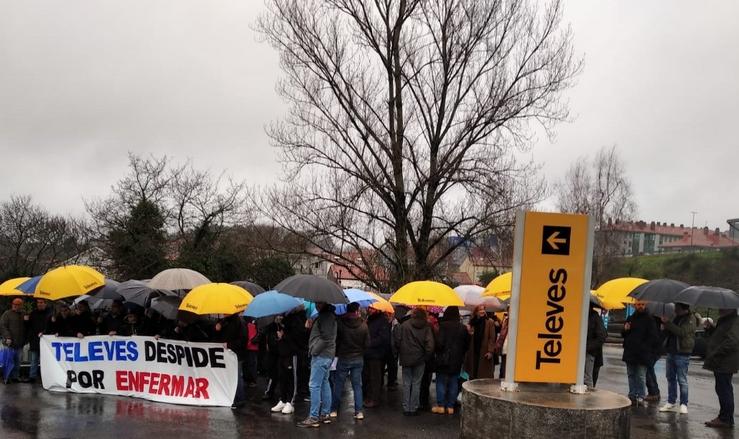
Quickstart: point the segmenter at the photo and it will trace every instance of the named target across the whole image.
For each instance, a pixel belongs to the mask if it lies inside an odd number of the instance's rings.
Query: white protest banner
[[[236,391],[238,364],[236,355],[221,344],[207,343],[195,343],[138,336],[128,337],[102,336],[90,336],[82,339],[50,336],[42,336],[40,346],[40,358],[43,387],[48,390],[84,393],[98,393],[128,396],[169,403],[206,406],[231,406]]]

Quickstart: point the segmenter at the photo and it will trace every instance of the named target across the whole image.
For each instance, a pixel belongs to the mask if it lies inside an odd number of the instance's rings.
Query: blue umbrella
[[[350,303],[355,302],[359,304],[361,308],[365,308],[369,307],[373,303],[378,301],[368,293],[360,289],[353,288],[351,289],[345,289],[344,292],[348,299]],[[338,315],[342,315],[346,313],[346,304],[334,304],[336,311],[335,313]]]
[[[20,284],[16,289],[26,294],[34,294],[36,287],[40,280],[42,276],[35,276]]]
[[[256,318],[271,316],[285,313],[303,304],[303,301],[292,296],[286,295],[273,290],[257,295],[247,307],[243,314],[245,316]]]

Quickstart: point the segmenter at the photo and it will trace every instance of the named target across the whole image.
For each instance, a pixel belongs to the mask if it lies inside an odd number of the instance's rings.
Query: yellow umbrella
[[[243,312],[253,299],[252,295],[242,288],[235,285],[223,283],[210,283],[193,288],[183,299],[178,310],[188,311],[198,315],[209,314],[221,314],[230,315]]]
[[[19,285],[26,281],[30,279],[30,277],[21,277],[17,278],[10,279],[0,284],[0,296],[18,296],[25,295],[23,292],[16,289]]]
[[[37,285],[34,293],[34,297],[50,300],[57,300],[85,294],[95,289],[105,285],[105,279],[103,275],[91,267],[80,265],[71,265],[67,266],[62,266],[49,271],[41,277]]]
[[[369,305],[369,307],[383,312],[390,313],[394,313],[394,309],[391,303],[377,294],[372,292],[368,292],[371,296],[377,300],[377,301]]]
[[[394,294],[390,297],[389,301],[406,305],[415,306],[464,306],[464,303],[452,288],[444,284],[432,281],[415,281],[407,284],[402,287]]]
[[[629,303],[633,303],[635,300],[627,295],[640,285],[647,282],[647,280],[639,278],[624,277],[626,278],[617,278],[604,283],[595,292],[596,296],[607,306],[612,306],[612,309],[619,309],[624,307],[618,304]]]
[[[510,299],[512,287],[512,272],[507,272],[496,277],[488,284],[485,290],[482,294],[483,297],[488,296],[492,296],[502,300]]]

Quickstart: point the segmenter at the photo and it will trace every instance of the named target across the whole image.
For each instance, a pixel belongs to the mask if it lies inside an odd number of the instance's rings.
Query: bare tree
[[[525,148],[531,121],[549,130],[568,113],[559,97],[580,69],[580,62],[573,58],[570,29],[561,26],[561,1],[546,2],[487,0],[269,0],[268,11],[257,24],[262,34],[280,53],[285,77],[278,89],[291,105],[288,117],[268,130],[276,146],[281,148],[290,184],[268,192],[262,210],[280,225],[309,239],[313,244],[335,255],[342,263],[362,270],[373,287],[394,288],[408,280],[437,277],[437,266],[455,249],[442,244],[452,234],[471,240],[497,226],[495,220],[520,206],[521,197],[505,196],[521,182],[533,177],[532,165],[515,161],[515,152]],[[384,262],[384,286],[371,264]],[[342,257],[347,248],[363,257]]]
[[[601,148],[593,160],[582,157],[571,165],[562,181],[557,184],[557,207],[564,212],[588,214],[595,219],[596,237],[594,245],[593,284],[598,285],[607,265],[619,254],[618,232],[611,229],[612,224],[633,219],[636,209],[630,182],[623,163],[618,154],[615,146]]]
[[[51,215],[33,202],[30,196],[13,196],[10,200],[0,204],[0,278],[12,276],[34,275],[41,274],[56,265],[78,254],[87,248],[87,229],[85,223],[80,219]]]

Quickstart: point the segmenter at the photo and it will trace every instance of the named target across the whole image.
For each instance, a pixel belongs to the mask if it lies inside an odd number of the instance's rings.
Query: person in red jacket
[[[246,317],[245,320],[247,331],[247,342],[245,359],[243,373],[247,387],[255,387],[257,378],[257,363],[259,352],[259,344],[255,342],[258,332],[257,326],[254,318]]]

